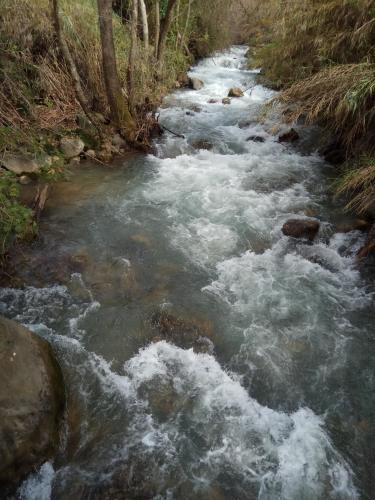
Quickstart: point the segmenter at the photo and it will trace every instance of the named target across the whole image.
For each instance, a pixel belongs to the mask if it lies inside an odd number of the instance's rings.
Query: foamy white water
[[[190,73],[206,83],[201,91],[180,90],[165,98],[159,121],[185,136],[184,140],[167,133],[157,144],[158,157],[149,156],[136,165],[134,178],[124,180],[121,172],[78,214],[66,232],[67,246],[83,242],[93,261],[94,273],[83,276],[75,274],[66,286],[1,290],[2,313],[23,323],[51,341],[62,365],[74,414],[80,417],[68,431],[57,463],[48,463],[24,482],[19,491],[21,499],[110,498],[207,499],[313,500],[371,498],[367,467],[372,457],[367,445],[372,435],[366,426],[371,412],[372,362],[375,358],[370,336],[372,294],[355,265],[355,254],[364,239],[359,232],[333,235],[327,191],[326,165],[310,148],[298,149],[280,144],[274,132],[280,118],[271,117],[261,124],[257,119],[264,103],[274,94],[255,83],[256,71],[245,70],[245,47],[236,47],[200,62]],[[209,319],[213,326],[212,351],[203,355],[159,339],[151,344],[149,315],[159,308],[190,318]],[[290,217],[306,217],[305,212],[320,218],[321,230],[313,244],[286,238],[281,233],[282,224]],[[234,85],[245,90],[245,96],[223,106],[221,100]],[[307,143],[311,132],[301,128],[301,144]],[[198,149],[196,141],[210,142],[211,150]],[[120,280],[132,271],[135,283]],[[264,142],[246,140],[252,136],[262,137]]]

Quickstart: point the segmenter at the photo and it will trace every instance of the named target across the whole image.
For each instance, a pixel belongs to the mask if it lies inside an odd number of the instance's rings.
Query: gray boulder
[[[64,407],[64,390],[62,374],[59,366],[48,343],[17,323],[0,316],[0,364],[1,368],[0,387],[0,492],[9,494],[16,488],[22,479],[54,454],[59,444],[59,426]]]
[[[197,78],[189,78],[189,87],[194,90],[199,90],[203,88],[204,86],[204,82],[201,80]]]
[[[65,158],[69,160],[70,159],[80,155],[83,151],[85,146],[83,142],[80,138],[76,137],[63,137],[60,142],[60,148]]]
[[[1,164],[8,170],[18,175],[27,174],[38,174],[42,166],[35,161],[35,160],[20,156],[9,156],[1,159]]]

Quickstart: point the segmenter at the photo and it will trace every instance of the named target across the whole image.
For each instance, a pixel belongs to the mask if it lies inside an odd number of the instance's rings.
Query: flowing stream
[[[334,173],[314,152],[317,130],[301,128],[298,146],[279,144],[275,130],[281,118],[271,115],[259,123],[262,106],[273,94],[255,83],[256,71],[245,70],[245,47],[235,47],[199,63],[190,73],[206,83],[200,91],[178,90],[164,100],[159,121],[185,138],[166,133],[156,144],[158,155],[138,155],[112,171],[90,166],[80,168],[73,183],[82,191],[77,200],[51,204],[45,219],[37,255],[49,254],[57,263],[66,256],[74,264],[63,285],[38,283],[38,261],[29,264],[37,286],[2,290],[0,312],[21,322],[50,341],[62,367],[68,390],[68,408],[62,445],[59,454],[23,483],[18,494],[24,500],[71,499],[232,499],[289,500],[373,498],[375,449],[374,415],[375,357],[373,296],[370,280],[360,275],[354,255],[365,239],[361,232],[335,233],[333,227],[341,217],[327,190]],[[283,236],[280,227],[289,217],[319,217],[321,229],[313,244]],[[226,106],[220,101],[234,85],[249,90]],[[173,323],[171,338],[160,324]]]

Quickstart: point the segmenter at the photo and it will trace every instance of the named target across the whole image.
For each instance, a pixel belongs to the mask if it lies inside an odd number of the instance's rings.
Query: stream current
[[[256,119],[272,93],[256,83],[256,71],[246,70],[245,47],[236,47],[200,62],[189,74],[205,81],[200,91],[180,89],[166,98],[160,111],[160,123],[186,137],[181,139],[167,132],[157,143],[157,156],[138,155],[113,171],[82,166],[74,182],[83,186],[79,201],[51,205],[46,214],[40,251],[73,255],[82,265],[82,272],[72,272],[65,284],[0,290],[1,311],[49,340],[57,354],[66,382],[69,402],[61,450],[53,461],[46,463],[22,484],[17,494],[24,500],[73,499],[229,499],[292,500],[373,498],[375,446],[374,417],[374,315],[371,283],[359,274],[354,255],[365,239],[361,232],[333,233],[341,211],[331,202],[327,187],[334,172],[314,151],[313,138],[317,131],[301,128],[298,147],[278,143],[275,128],[281,120],[270,117],[260,122]],[[200,327],[202,349],[190,349],[182,342],[154,334],[152,320],[155,314],[182,318],[179,328],[192,322]],[[287,218],[307,216],[320,218],[320,232],[313,244],[283,236],[280,229]],[[249,90],[226,106],[220,101],[232,86]],[[246,140],[251,136],[261,137],[264,141]]]

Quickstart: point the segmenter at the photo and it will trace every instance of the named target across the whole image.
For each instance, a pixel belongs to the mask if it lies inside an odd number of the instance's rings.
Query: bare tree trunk
[[[145,51],[148,56],[149,52],[149,33],[148,22],[146,5],[144,0],[139,0],[139,6],[141,15],[142,23],[142,27],[144,43]]]
[[[137,49],[137,38],[138,16],[138,0],[132,0],[131,27],[131,42],[129,55],[128,72],[127,76],[128,82],[129,101],[131,113],[132,113],[134,117],[135,110],[135,94],[134,77],[136,61]]]
[[[157,58],[159,48],[160,32],[160,4],[159,0],[155,0],[155,45],[154,50],[155,58]]]
[[[118,128],[122,130],[126,138],[132,143],[135,135],[135,124],[128,107],[128,101],[123,94],[117,69],[115,50],[113,35],[112,12],[112,0],[97,0],[99,19],[99,23],[101,39],[103,70],[107,97],[110,108],[112,119]]]
[[[178,0],[168,0],[168,3],[165,17],[162,21],[161,26],[160,36],[157,55],[157,59],[160,64],[163,58],[165,49],[167,36],[169,31],[172,20],[173,9],[177,1]]]
[[[181,37],[180,46],[183,47],[184,47],[185,43],[185,40],[187,32],[190,19],[191,8],[192,0],[189,0],[188,3],[188,7],[186,20],[183,33]]]
[[[93,117],[90,111],[90,107],[81,85],[80,77],[78,73],[77,68],[63,34],[59,12],[58,0],[51,0],[52,14],[53,23],[58,41],[60,50],[69,70],[72,79],[77,100],[85,114],[98,131],[99,135],[101,135],[101,130],[99,125]]]

